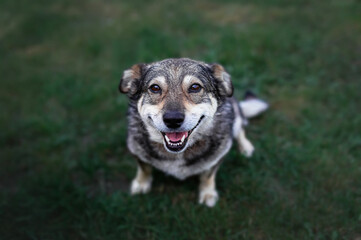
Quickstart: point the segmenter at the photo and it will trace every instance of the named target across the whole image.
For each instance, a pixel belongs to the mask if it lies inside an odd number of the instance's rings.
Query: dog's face
[[[118,89],[123,93],[127,93],[131,100],[136,102],[138,111],[145,125],[151,139],[156,142],[163,143],[166,150],[173,153],[178,153],[184,151],[198,139],[212,135],[209,130],[213,125],[213,119],[220,101],[224,98],[232,95],[233,89],[230,77],[224,70],[223,67],[217,64],[210,65],[205,63],[187,59],[168,59],[150,64],[141,64],[135,65],[130,69],[125,71],[122,78]]]

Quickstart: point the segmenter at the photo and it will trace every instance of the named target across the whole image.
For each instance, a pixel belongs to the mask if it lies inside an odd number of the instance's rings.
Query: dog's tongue
[[[187,135],[188,137],[188,132],[172,132],[168,133],[165,133],[167,137],[168,137],[170,141],[175,142],[181,141],[181,140],[183,137],[184,135],[186,139]]]

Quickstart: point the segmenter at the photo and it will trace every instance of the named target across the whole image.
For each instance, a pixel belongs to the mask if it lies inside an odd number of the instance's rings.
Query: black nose
[[[184,120],[185,116],[183,113],[174,111],[167,111],[163,116],[163,120],[165,124],[168,128],[174,128],[172,129],[178,128],[181,126]]]

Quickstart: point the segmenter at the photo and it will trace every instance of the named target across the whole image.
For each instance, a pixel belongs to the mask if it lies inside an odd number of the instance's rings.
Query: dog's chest
[[[200,167],[195,168],[190,166],[187,166],[187,162],[186,161],[183,157],[179,156],[177,158],[168,160],[164,160],[160,161],[156,159],[154,159],[151,163],[153,166],[161,170],[166,173],[171,175],[174,176],[179,179],[183,179],[187,178],[187,177],[198,173]],[[209,165],[209,162],[208,164],[204,164],[203,168],[207,168],[207,165]]]
[[[216,148],[208,149],[203,149],[204,151],[199,150],[200,154],[191,154],[187,151],[179,154],[172,154],[165,151],[163,145],[159,144],[160,145],[154,144],[144,145],[133,138],[128,138],[128,147],[132,153],[144,162],[148,163],[158,169],[179,179],[184,179],[190,176],[195,175],[208,170],[218,163],[223,156],[228,152],[232,144],[232,140],[230,139],[220,141]]]
[[[195,175],[210,169],[213,166],[218,162],[218,159],[214,158],[204,162],[200,162],[195,164],[189,165],[189,162],[185,159],[183,154],[177,154],[176,158],[167,159],[163,159],[161,160],[152,158],[152,159],[143,158],[142,160],[152,165],[156,168],[164,172],[177,178],[182,180],[190,176]]]

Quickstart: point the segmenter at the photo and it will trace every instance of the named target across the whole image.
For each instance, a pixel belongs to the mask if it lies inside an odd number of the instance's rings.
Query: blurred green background
[[[0,0],[0,239],[278,239],[361,239],[361,114],[361,2],[354,0],[303,1],[299,0],[184,1],[178,0],[146,1],[46,0],[24,1]],[[152,193],[144,196],[129,197],[129,183],[135,174],[136,166],[134,159],[125,148],[127,97],[118,93],[117,86],[123,71],[135,63],[155,61],[171,57],[187,57],[208,62],[220,62],[232,76],[237,98],[241,98],[246,89],[251,89],[271,103],[271,109],[260,118],[253,120],[247,130],[250,140],[255,144],[257,151],[252,159],[246,159],[233,148],[220,169],[217,181],[220,200],[214,209],[197,205],[197,177],[182,182],[156,171]]]

